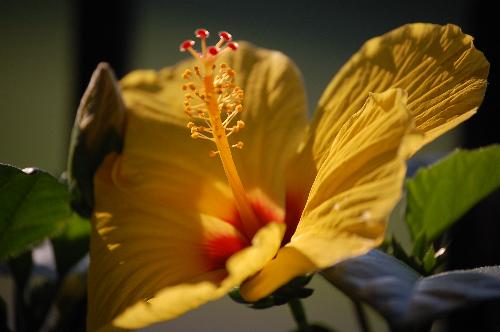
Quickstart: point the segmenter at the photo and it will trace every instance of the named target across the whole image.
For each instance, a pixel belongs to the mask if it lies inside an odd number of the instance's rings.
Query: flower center
[[[228,137],[244,128],[245,124],[242,120],[233,121],[244,110],[242,105],[244,94],[243,90],[235,84],[235,71],[225,64],[218,66],[214,63],[219,56],[228,51],[237,51],[238,43],[233,42],[230,34],[226,32],[219,32],[220,39],[215,46],[207,47],[206,42],[210,32],[203,29],[197,29],[194,35],[201,40],[201,52],[195,51],[193,47],[195,42],[190,40],[183,42],[180,47],[181,51],[190,53],[199,61],[200,65],[187,70],[183,74],[183,78],[189,81],[181,87],[186,91],[184,102],[184,111],[190,119],[187,125],[191,132],[191,137],[195,139],[204,139],[214,142],[217,149],[210,151],[209,155],[213,157],[219,156],[234,197],[237,208],[241,217],[245,234],[251,239],[261,226],[251,206],[236,168],[230,148],[242,149],[244,145],[241,140],[234,144],[229,143]]]

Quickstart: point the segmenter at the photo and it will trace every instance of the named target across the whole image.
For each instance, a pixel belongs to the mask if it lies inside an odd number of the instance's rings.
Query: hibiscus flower
[[[95,203],[93,212],[89,278],[88,330],[95,331],[138,328],[176,317],[209,301],[218,299],[237,286],[245,300],[255,301],[268,295],[295,277],[315,272],[350,257],[362,254],[382,243],[389,214],[401,195],[407,159],[421,147],[473,115],[482,101],[489,65],[482,53],[474,48],[471,36],[464,34],[455,25],[409,24],[368,41],[342,68],[326,89],[310,122],[307,117],[306,100],[301,77],[293,63],[283,53],[259,48],[247,43],[233,43],[229,34],[222,32],[220,42],[212,48],[205,44],[206,30],[196,32],[202,43],[201,57],[190,40],[181,46],[197,58],[157,72],[149,70],[134,71],[121,80],[120,87],[126,109],[122,153],[109,153],[94,176]]]

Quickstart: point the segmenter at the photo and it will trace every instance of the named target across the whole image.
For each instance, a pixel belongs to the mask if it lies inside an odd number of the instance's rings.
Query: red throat
[[[252,208],[262,228],[270,222],[286,223],[286,232],[282,242],[282,246],[289,242],[296,228],[302,212],[302,206],[297,198],[295,200],[293,195],[287,194],[286,203],[286,209],[285,213],[266,198],[249,199]],[[234,254],[243,249],[251,244],[251,240],[244,236],[232,235],[222,235],[207,239],[204,245],[209,270],[223,269],[228,259]],[[245,234],[242,230],[242,221],[238,211],[235,207],[233,215],[230,219],[224,220],[239,230],[241,234]]]

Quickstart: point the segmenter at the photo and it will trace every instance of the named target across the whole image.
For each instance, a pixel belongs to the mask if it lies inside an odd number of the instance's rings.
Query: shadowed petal
[[[179,197],[175,202],[179,206],[185,206],[185,197],[191,195],[197,208],[203,212],[212,213],[211,207],[218,205],[225,207],[216,216],[226,219],[235,210],[233,203],[227,200],[233,196],[226,185],[226,181],[219,158],[208,158],[208,153],[216,148],[212,142],[191,139],[189,131],[186,127],[188,119],[184,113],[182,84],[186,82],[181,76],[184,70],[198,64],[193,59],[160,71],[140,70],[127,75],[121,82],[124,98],[130,117],[124,153],[124,174],[138,183],[144,171],[163,177],[157,183],[175,183],[174,192],[158,186],[154,189],[146,187],[155,183],[144,184],[144,194],[162,191],[164,196]],[[294,64],[282,53],[258,48],[242,41],[237,52],[229,52],[216,63],[227,63],[235,70],[237,84],[245,91],[244,110],[240,118],[246,122],[245,128],[230,138],[231,142],[244,141],[244,147],[242,151],[234,150],[233,156],[244,186],[251,195],[264,196],[274,205],[282,208],[284,204],[284,169],[290,158],[297,150],[298,144],[307,125],[305,93],[300,75]],[[199,201],[204,198],[213,198],[205,203]],[[212,204],[215,199],[222,204]],[[210,182],[203,180],[206,175]]]
[[[217,217],[230,222],[233,218],[235,208],[231,192],[219,161],[215,158],[211,158],[206,154],[204,142],[194,140],[185,132],[186,128],[159,121],[155,121],[132,112],[128,116],[128,121],[124,151],[113,173],[116,186],[146,200],[181,210],[187,210],[196,211]]]
[[[254,188],[259,188],[279,206],[284,206],[284,190],[285,184],[284,170],[292,155],[296,153],[300,141],[307,125],[307,117],[305,92],[301,76],[298,70],[291,60],[280,52],[257,48],[249,43],[240,43],[241,47],[225,61],[234,68],[237,74],[237,82],[245,90],[244,110],[242,117],[246,124],[245,128],[235,136],[234,140],[242,140],[246,146],[233,154],[243,182],[250,191]]]

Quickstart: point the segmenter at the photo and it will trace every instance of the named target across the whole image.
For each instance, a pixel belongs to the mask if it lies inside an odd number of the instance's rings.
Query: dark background
[[[413,22],[452,23],[459,25],[465,32],[474,36],[476,47],[485,53],[491,64],[487,94],[479,113],[464,125],[426,149],[424,153],[445,153],[457,145],[473,148],[499,142],[499,104],[500,86],[497,15],[490,2],[466,0],[454,1],[310,1],[306,2],[262,1],[147,1],[116,0],[44,1],[0,0],[0,160],[22,167],[37,165],[56,173],[63,171],[70,126],[79,100],[94,68],[100,60],[109,62],[120,77],[132,69],[143,67],[157,69],[174,63],[185,56],[177,52],[180,41],[191,37],[194,28],[205,27],[212,31],[228,30],[238,39],[245,39],[264,47],[278,49],[291,57],[302,70],[312,110],[323,89],[336,71],[366,40],[404,24]],[[450,269],[500,264],[500,193],[497,192],[471,211],[451,232]],[[500,308],[491,303],[452,316],[449,322],[449,331],[500,331]]]

